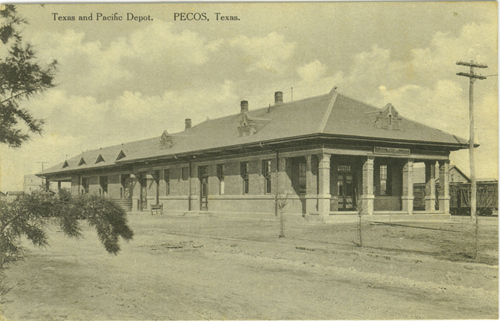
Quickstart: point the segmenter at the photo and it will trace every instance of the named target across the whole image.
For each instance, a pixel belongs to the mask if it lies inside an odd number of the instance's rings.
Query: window
[[[264,160],[262,163],[262,174],[264,178],[264,191],[266,194],[270,194],[271,192],[271,160]]]
[[[241,163],[240,164],[240,173],[243,180],[243,194],[248,194],[249,192],[249,163],[247,162],[243,162]]]
[[[88,177],[84,177],[83,179],[82,177],[82,194],[86,194],[89,193],[89,179]]]
[[[182,180],[188,180],[189,176],[188,167],[182,167]]]
[[[165,190],[165,194],[167,197],[170,193],[170,171],[169,169],[165,169],[164,172]]]
[[[123,198],[127,199],[131,197],[131,191],[130,184],[131,186],[130,178],[130,174],[122,174],[124,175],[120,175],[120,180],[121,186],[120,191],[121,189],[121,193],[120,197]]]
[[[385,196],[387,196],[392,195],[391,176],[391,169],[389,165],[380,165],[380,195]]]
[[[338,167],[338,171],[341,172],[351,172],[351,166],[349,165],[339,165]]]
[[[101,188],[99,192],[100,194],[102,188],[102,193],[105,197],[107,195],[108,191],[108,177],[106,176],[100,176],[99,181]]]
[[[224,165],[222,164],[218,164],[217,167],[217,176],[219,180],[219,194],[222,195],[224,194],[225,185],[224,182]]]

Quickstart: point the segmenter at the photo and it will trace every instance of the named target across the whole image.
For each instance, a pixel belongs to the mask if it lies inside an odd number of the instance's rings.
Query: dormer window
[[[82,157],[79,162],[78,165],[79,166],[87,164],[86,163],[83,157]]]
[[[116,159],[117,160],[119,160],[127,156],[124,154],[123,150],[121,150]]]
[[[62,168],[65,168],[69,166],[68,162],[66,160],[63,164]]]
[[[100,153],[96,161],[96,164],[102,162],[104,162],[104,159]]]
[[[257,131],[255,127],[255,122],[246,114],[242,114],[240,120],[240,127],[238,127],[239,132],[240,136],[250,136],[256,133]]]
[[[167,149],[171,148],[173,144],[173,140],[166,130],[162,133],[160,140],[160,149]]]
[[[384,108],[377,116],[375,123],[376,127],[379,128],[391,130],[401,130],[400,125],[401,119],[398,114],[398,112],[394,107],[393,105],[389,103]]]

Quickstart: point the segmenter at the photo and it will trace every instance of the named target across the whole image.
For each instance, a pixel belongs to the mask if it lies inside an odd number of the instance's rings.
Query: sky
[[[21,104],[35,116],[45,120],[44,134],[36,135],[19,149],[0,146],[0,191],[22,190],[23,176],[41,171],[42,165],[47,168],[88,150],[161,135],[164,130],[173,133],[184,130],[184,118],[191,118],[194,125],[208,119],[238,113],[240,100],[249,100],[250,109],[265,107],[274,102],[274,91],[283,91],[285,101],[295,100],[328,93],[336,85],[338,92],[381,108],[390,102],[405,117],[468,139],[469,135],[469,79],[455,74],[470,71],[466,67],[455,65],[457,61],[475,61],[489,66],[477,71],[488,78],[474,83],[475,141],[481,145],[476,150],[476,176],[480,178],[498,178],[498,14],[497,2],[397,2],[235,3],[63,4],[17,4],[18,12],[30,23],[22,27],[23,39],[33,45],[42,64],[58,60],[57,86]],[[469,175],[468,149],[451,153],[451,163]],[[132,15],[150,20],[127,20]],[[182,14],[187,18],[195,17],[201,20],[181,20]],[[78,20],[91,15],[93,20]],[[234,20],[221,20],[222,15]]]

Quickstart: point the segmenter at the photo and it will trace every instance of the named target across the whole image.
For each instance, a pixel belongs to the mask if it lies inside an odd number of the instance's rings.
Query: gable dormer
[[[104,159],[100,153],[99,156],[97,158],[96,163],[95,161],[96,164],[102,162],[104,162]]]
[[[62,168],[65,168],[69,166],[68,162],[66,161],[65,161],[62,166]]]
[[[82,157],[79,162],[78,165],[79,166],[87,164],[86,163],[83,157]]]
[[[173,145],[173,140],[170,134],[169,135],[166,129],[162,134],[160,138],[160,149],[168,149],[172,147]]]
[[[256,133],[257,131],[255,126],[255,122],[246,114],[242,114],[240,117],[240,123],[239,121],[240,126],[238,128],[240,137],[241,136],[250,136]]]
[[[389,130],[401,130],[400,124],[401,126],[401,119],[398,112],[392,104],[388,103],[381,112],[380,111],[375,122],[376,127]]]
[[[116,159],[117,160],[119,160],[127,156],[125,154],[123,151],[123,150],[121,150]]]

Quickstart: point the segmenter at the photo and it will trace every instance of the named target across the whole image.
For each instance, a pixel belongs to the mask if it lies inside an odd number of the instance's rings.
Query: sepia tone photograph
[[[433,2],[307,2],[65,3],[20,3],[0,4],[0,319],[8,320],[334,320],[498,319],[498,5],[496,1]]]

